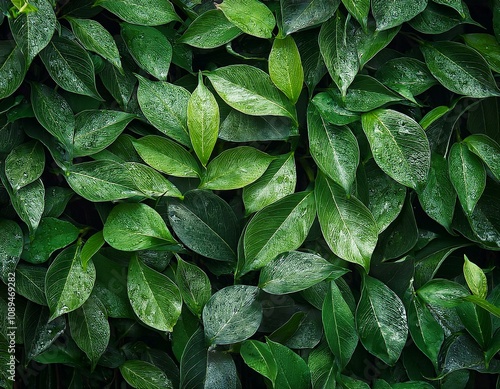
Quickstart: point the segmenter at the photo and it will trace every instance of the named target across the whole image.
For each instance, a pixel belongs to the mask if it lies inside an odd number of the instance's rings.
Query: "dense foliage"
[[[35,388],[220,388],[434,388],[453,389],[495,386],[500,368],[500,275],[496,266],[500,241],[500,0],[225,0],[219,1],[183,0],[0,0],[0,273],[1,279],[0,386]]]

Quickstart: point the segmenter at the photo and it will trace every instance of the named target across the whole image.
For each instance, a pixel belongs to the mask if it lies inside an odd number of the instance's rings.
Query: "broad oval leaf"
[[[488,292],[488,288],[486,276],[482,270],[479,266],[472,262],[464,254],[464,262],[463,271],[467,284],[474,295],[476,295],[484,299],[486,298]]]
[[[28,69],[25,57],[21,51],[20,47],[16,45],[11,41],[2,41],[0,44],[0,98],[6,98],[16,91],[23,81]]]
[[[151,327],[161,331],[171,332],[181,313],[182,299],[179,289],[171,279],[147,266],[134,254],[130,261],[127,278],[127,290],[130,302],[134,311],[141,321]]]
[[[455,307],[463,303],[465,297],[469,296],[470,294],[465,287],[457,283],[447,279],[435,278],[425,284],[416,291],[418,296],[424,301],[429,304],[436,305],[441,307],[450,308]]]
[[[38,142],[33,140],[15,147],[8,155],[5,160],[5,174],[12,188],[16,191],[38,179],[41,175],[45,167],[45,155],[43,146]]]
[[[475,154],[480,157],[496,178],[500,180],[500,145],[492,139],[486,135],[482,134],[475,134],[471,135],[464,139],[464,142],[471,151]]]
[[[167,376],[164,371],[151,363],[141,360],[127,360],[126,362],[119,366],[120,372],[125,380],[132,388],[141,389],[173,389],[174,387],[171,380]]]
[[[370,259],[377,243],[379,229],[376,222],[371,213],[358,199],[353,196],[348,197],[343,189],[323,175],[319,174],[316,181],[315,194],[319,221],[324,238],[333,252],[346,261],[356,263],[364,267],[368,271],[370,264]]]
[[[374,159],[383,171],[399,183],[414,189],[420,189],[426,182],[430,165],[430,148],[428,140],[423,130],[418,123],[408,116],[397,111],[385,109],[381,109],[362,115],[363,130],[367,136]]]
[[[175,280],[182,296],[183,300],[192,312],[200,318],[203,308],[210,298],[211,296],[211,286],[209,278],[204,271],[194,264],[183,261],[180,257],[177,257],[177,269],[175,275]]]
[[[236,285],[223,288],[214,294],[207,303],[203,310],[203,320],[205,334],[210,344],[222,345],[240,342],[252,336],[257,330],[262,319],[262,308],[260,303],[257,299],[259,291],[258,287],[246,285]]]
[[[243,237],[243,245],[245,260],[240,274],[244,274],[263,267],[279,254],[296,249],[301,246],[307,236],[315,217],[316,209],[313,192],[300,192],[289,195],[262,209],[251,219],[246,228]]]
[[[439,5],[434,2],[429,2],[424,11],[408,22],[410,26],[419,32],[426,34],[441,34],[451,30],[461,24],[469,24],[480,25],[472,19],[465,2],[462,2],[464,13],[463,17],[455,11],[441,5]]]
[[[356,327],[362,344],[370,353],[376,356],[389,365],[394,365],[399,358],[407,339],[408,331],[406,312],[403,304],[398,296],[382,282],[369,276],[364,276],[363,287],[361,297],[356,310]]]
[[[83,269],[79,255],[79,248],[72,246],[59,253],[48,268],[45,279],[45,292],[50,310],[50,321],[64,314],[75,310],[84,304],[91,294],[96,278],[96,270],[91,260],[87,265],[86,271]]]
[[[129,23],[140,25],[151,26],[166,24],[173,21],[178,21],[180,20],[175,11],[173,6],[170,1],[162,0],[143,0],[139,3],[133,0],[97,0],[94,4],[94,6],[100,6],[106,9],[116,15],[121,19]]]
[[[424,10],[427,4],[427,0],[396,0],[389,2],[382,0],[372,0],[372,13],[375,19],[377,26],[377,30],[382,31],[400,25],[404,22],[408,21],[413,18]]]
[[[276,24],[274,16],[270,9],[263,3],[257,0],[225,0],[220,3],[216,3],[216,8],[222,11],[228,20],[240,29],[245,33],[251,35],[261,38],[266,38],[268,39],[272,37],[272,32]]]
[[[26,223],[31,234],[37,229],[43,214],[44,207],[45,189],[41,179],[37,179],[37,180],[27,185],[12,193],[11,198],[12,204],[21,220]]]
[[[160,245],[174,243],[175,241],[167,228],[163,219],[154,209],[143,203],[123,203],[114,207],[105,222],[103,232],[105,241],[116,249],[124,251],[133,251],[143,249],[148,249]]]
[[[340,4],[340,0],[280,0],[281,6],[282,24],[283,32],[287,35],[300,30],[317,25],[329,19],[335,12]]]

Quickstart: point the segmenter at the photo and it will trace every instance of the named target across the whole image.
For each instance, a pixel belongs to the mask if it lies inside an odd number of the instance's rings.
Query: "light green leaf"
[[[271,381],[274,385],[277,374],[277,365],[273,355],[268,345],[264,343],[254,340],[245,340],[241,346],[240,353],[243,359],[248,366]]]
[[[135,25],[126,23],[121,23],[121,35],[131,55],[140,68],[144,70],[153,76],[160,80],[166,81],[172,58],[172,46],[165,36],[160,31],[153,27]]]
[[[218,94],[228,105],[237,110],[246,114],[259,116],[266,115],[286,116],[296,121],[296,113],[295,108],[281,91],[275,87],[269,75],[263,71],[255,67],[247,65],[232,65],[220,68],[206,74]]]
[[[16,91],[24,80],[28,67],[26,60],[19,46],[15,45],[12,41],[2,41],[0,44],[0,98],[6,98]]]
[[[408,116],[397,111],[385,109],[380,109],[363,115],[362,120],[363,130],[367,136],[374,159],[384,172],[401,184],[416,189],[420,188],[426,183],[430,164],[430,147],[426,135],[418,123]]]
[[[317,25],[326,21],[334,14],[340,4],[340,0],[306,0],[302,1],[292,0],[281,0],[281,9],[283,32],[287,35],[300,30]]]
[[[492,139],[486,135],[482,134],[475,134],[471,135],[464,139],[464,143],[466,144],[470,151],[479,156],[486,165],[497,179],[500,179],[500,145]]]
[[[155,135],[148,135],[133,142],[135,148],[143,160],[152,167],[164,173],[175,176],[182,177],[198,177],[200,174],[200,169],[196,160],[188,151],[178,144],[164,137]]]
[[[160,197],[164,196],[177,197],[181,198],[182,196],[181,192],[166,178],[160,173],[154,169],[144,164],[133,162],[125,162],[123,165],[128,171],[133,182],[136,188],[142,192],[146,196],[152,198]]]
[[[163,244],[175,243],[175,241],[165,224],[162,218],[154,209],[143,203],[123,203],[114,207],[105,222],[103,232],[104,238],[108,244],[119,250],[126,251],[132,251],[151,248]]]
[[[33,140],[16,147],[10,152],[5,160],[5,174],[12,188],[16,191],[38,179],[41,175],[45,167],[45,155],[43,146],[38,142]]]
[[[190,310],[200,318],[204,305],[207,303],[211,296],[211,286],[210,281],[205,272],[196,265],[183,261],[178,255],[177,260],[177,269],[175,275],[175,280],[184,301]]]
[[[45,280],[47,269],[43,267],[28,265],[21,263],[15,268],[16,286],[16,292],[22,296],[23,296],[39,305],[46,306],[47,304],[47,300],[45,294]]]
[[[269,165],[274,158],[271,156],[253,147],[247,146],[241,146],[225,150],[210,162],[205,173],[202,177],[200,189],[227,190],[241,188],[255,181],[264,174]]]
[[[23,233],[19,225],[15,221],[4,219],[0,219],[0,278],[6,285],[9,273],[14,272],[19,261],[23,248]]]
[[[246,228],[243,238],[243,245],[245,260],[240,273],[243,274],[263,267],[279,254],[296,249],[302,245],[314,221],[316,209],[313,192],[299,192],[287,196],[264,208],[251,219]]]
[[[80,255],[80,260],[81,258],[83,268],[86,270],[87,264],[92,257],[98,252],[105,242],[102,230],[94,234],[87,239],[81,250]]]
[[[377,30],[382,31],[400,25],[404,22],[408,21],[413,18],[424,10],[427,4],[427,0],[396,0],[389,2],[382,0],[372,0],[372,13],[375,19],[377,26]]]
[[[169,1],[159,0],[143,0],[139,3],[133,0],[97,0],[94,4],[94,6],[100,6],[106,9],[128,23],[149,26],[163,25],[173,21],[178,21],[180,20],[175,11],[173,6]]]
[[[79,255],[79,248],[72,246],[58,254],[48,269],[45,280],[45,292],[50,310],[50,321],[64,314],[75,310],[84,304],[91,294],[96,278],[96,272],[92,261],[89,262],[86,270],[83,269]]]
[[[362,266],[368,271],[370,264],[370,259],[377,242],[379,229],[375,220],[369,210],[358,199],[353,196],[348,197],[343,189],[323,175],[319,174],[316,181],[315,194],[319,221],[324,238],[332,251],[346,261],[356,263]]]
[[[476,295],[469,295],[464,298],[465,300],[473,303],[478,307],[482,308],[490,313],[494,315],[498,318],[500,318],[500,309],[498,306],[491,303],[487,300],[483,299]]]
[[[488,289],[487,280],[485,275],[481,268],[474,263],[469,260],[465,254],[464,257],[464,263],[463,270],[466,282],[469,288],[473,294],[485,299],[488,293]]]
[[[292,103],[296,103],[301,93],[304,81],[304,74],[302,66],[300,54],[294,40],[290,35],[282,39],[275,38],[269,57],[269,74],[274,84],[289,98]]]
[[[171,332],[181,313],[182,299],[179,289],[171,279],[147,266],[139,260],[137,256],[133,255],[129,265],[127,280],[127,289],[130,302],[134,311],[141,321],[151,327],[164,332]]]
[[[148,362],[140,360],[127,360],[125,363],[119,366],[120,372],[126,381],[132,388],[141,389],[173,389],[174,387],[171,381],[164,372],[158,367]]]
[[[455,307],[461,304],[470,293],[461,285],[455,282],[445,279],[436,278],[431,280],[417,290],[417,295],[424,301],[429,304],[447,308]]]
[[[275,388],[292,389],[306,389],[310,388],[311,375],[308,367],[305,361],[297,354],[287,347],[285,346],[267,339],[267,343],[272,354],[276,362],[277,368],[277,374],[275,384]]]
[[[203,166],[206,166],[217,140],[218,136],[220,120],[219,107],[215,98],[208,88],[204,85],[202,76],[200,71],[198,79],[198,85],[192,94],[188,102],[187,113],[187,123],[189,131],[189,135],[195,152]]]
[[[12,193],[11,198],[12,204],[18,215],[27,225],[31,235],[36,230],[40,222],[44,208],[44,203],[45,191],[43,182],[39,179],[31,183]]]
[[[406,312],[403,304],[400,299],[395,293],[379,280],[368,276],[364,276],[362,294],[356,310],[356,327],[362,344],[368,351],[389,365],[394,365],[399,358],[407,339],[408,331]]]
[[[245,285],[236,285],[226,287],[218,291],[212,296],[203,309],[203,314],[204,332],[210,344],[222,345],[240,342],[252,336],[257,330],[262,319],[262,308],[260,303],[257,299],[259,291],[257,287]]]
[[[370,0],[342,0],[342,2],[348,11],[358,22],[366,30],[368,20],[368,16],[370,9]]]
[[[257,0],[225,0],[220,3],[216,3],[216,8],[222,11],[228,20],[244,32],[244,33],[261,38],[270,39],[272,36],[272,32],[276,24],[273,13],[270,10],[265,4]]]

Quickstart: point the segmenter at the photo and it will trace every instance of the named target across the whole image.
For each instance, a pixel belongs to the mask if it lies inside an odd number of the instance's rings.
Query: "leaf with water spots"
[[[4,219],[0,219],[0,279],[7,283],[8,274],[13,272],[16,268],[16,266],[19,261],[21,253],[23,249],[23,234],[21,228],[15,221]]]
[[[33,140],[16,147],[10,152],[5,160],[5,173],[10,184],[15,191],[16,191],[38,179],[42,174],[45,167],[45,155],[43,146],[38,142]]]
[[[261,38],[266,38],[268,39],[272,37],[272,32],[276,24],[274,16],[270,9],[262,2],[255,0],[224,0],[224,1],[216,4],[216,8],[222,11],[228,20],[244,32],[244,33]]]
[[[332,16],[340,5],[340,0],[280,0],[281,6],[282,24],[283,32],[287,35],[300,30],[317,25],[324,22]]]
[[[194,264],[186,262],[178,256],[177,259],[177,268],[175,276],[175,280],[185,303],[194,314],[200,317],[204,306],[207,303],[211,296],[211,286],[209,278],[203,270]]]
[[[127,360],[126,362],[119,366],[120,372],[128,384],[132,387],[138,389],[173,389],[174,387],[171,380],[168,377],[160,368],[148,362],[140,360]]]
[[[26,223],[31,234],[36,230],[40,222],[43,213],[44,207],[45,188],[41,179],[37,179],[37,180],[11,193],[11,200],[13,206],[21,220]]]
[[[15,45],[14,41],[5,41],[0,42],[0,98],[6,98],[16,91],[23,81],[28,68],[25,58],[19,46]]]
[[[401,25],[402,23],[410,20],[423,11],[427,4],[427,0],[394,0],[390,2],[382,0],[372,0],[372,13],[375,19],[377,26],[377,30],[381,31],[389,29],[393,27]]]
[[[500,145],[495,141],[486,135],[482,134],[475,134],[471,135],[464,139],[464,143],[466,144],[470,151],[479,156],[486,165],[497,179],[500,179]]]
[[[154,26],[166,24],[173,21],[178,21],[180,20],[178,16],[175,12],[174,8],[171,2],[166,0],[142,0],[139,4],[133,0],[97,0],[94,4],[94,6],[100,6],[106,9],[128,23],[149,26]]]

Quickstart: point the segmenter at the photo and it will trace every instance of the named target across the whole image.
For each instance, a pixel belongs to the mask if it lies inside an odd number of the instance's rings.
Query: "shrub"
[[[8,387],[48,387],[139,388],[365,388],[465,388],[493,386],[500,371],[500,291],[496,252],[500,247],[500,92],[497,85],[500,69],[500,1],[420,0],[271,0],[172,0],[71,0],[0,0],[0,274],[2,279],[0,357],[2,364],[0,385]]]

